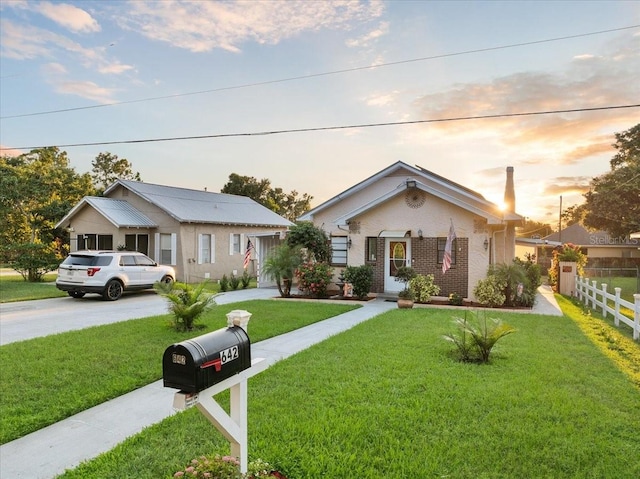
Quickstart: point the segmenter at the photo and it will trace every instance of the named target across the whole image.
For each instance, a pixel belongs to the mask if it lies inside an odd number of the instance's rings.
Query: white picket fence
[[[634,294],[634,303],[625,300],[620,297],[621,291],[619,287],[614,288],[615,294],[607,293],[607,283],[601,283],[601,289],[598,289],[596,280],[592,280],[589,285],[589,279],[576,276],[576,291],[577,297],[592,309],[597,310],[599,307],[605,319],[609,313],[614,315],[614,323],[618,328],[621,321],[633,329],[633,339],[637,341],[640,337],[640,294]],[[633,320],[619,312],[622,305],[634,312],[634,318]],[[608,300],[614,301],[614,307],[609,306]]]

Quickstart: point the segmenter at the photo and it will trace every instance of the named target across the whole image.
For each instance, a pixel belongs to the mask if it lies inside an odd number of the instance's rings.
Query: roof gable
[[[199,223],[232,224],[287,227],[294,224],[248,197],[159,185],[127,180],[118,180],[105,191],[105,196],[112,194],[117,187],[121,186],[164,211],[176,220],[182,223]]]
[[[578,223],[575,223],[562,230],[561,236],[557,231],[543,238],[551,241],[561,241],[563,243],[571,243],[575,245],[592,247],[603,246],[621,246],[638,247],[640,242],[632,237],[613,237],[607,232],[602,230],[591,232]]]
[[[72,210],[55,225],[59,227],[66,223],[85,206],[89,206],[93,208],[100,214],[116,227],[139,227],[146,228],[159,226],[141,212],[127,202],[123,200],[101,197],[84,197]]]
[[[408,188],[407,181],[415,180],[415,187],[423,191],[487,219],[490,224],[496,224],[505,221],[522,222],[522,217],[514,213],[504,213],[499,210],[498,206],[487,200],[480,194],[421,167],[413,167],[401,161],[400,160],[348,189],[301,216],[300,220],[311,220],[314,214],[321,212],[342,201],[366,189],[375,183],[379,182],[386,178],[404,176],[403,180],[393,188],[359,206],[346,214],[342,215],[333,222],[337,224],[342,224],[358,215],[370,210],[403,192]]]

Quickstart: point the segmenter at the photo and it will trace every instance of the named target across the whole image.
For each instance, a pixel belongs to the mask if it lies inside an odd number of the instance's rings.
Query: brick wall
[[[469,244],[468,238],[457,238],[456,263],[443,275],[442,270],[442,265],[437,263],[437,238],[411,238],[411,252],[413,260],[413,266],[418,274],[434,274],[434,283],[441,287],[440,296],[446,296],[454,292],[466,297],[468,292]],[[385,238],[378,238],[376,256],[379,260],[371,264],[374,269],[373,292],[384,292],[384,274]]]

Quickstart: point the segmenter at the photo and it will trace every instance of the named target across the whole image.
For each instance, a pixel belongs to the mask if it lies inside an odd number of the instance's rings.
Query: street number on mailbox
[[[239,353],[238,346],[234,346],[232,347],[227,349],[220,352],[221,365],[222,364],[224,364],[233,360],[238,359],[239,355]]]

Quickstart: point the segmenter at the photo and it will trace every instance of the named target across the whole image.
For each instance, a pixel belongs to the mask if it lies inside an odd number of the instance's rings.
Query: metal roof
[[[159,226],[141,212],[125,201],[121,200],[103,197],[84,197],[63,219],[59,221],[56,227],[63,226],[72,217],[86,205],[90,205],[116,227],[141,227],[146,228]]]
[[[200,223],[273,226],[289,227],[294,224],[248,197],[151,184],[142,182],[126,180],[118,180],[105,191],[106,196],[119,185],[127,189],[160,208],[181,223]]]

